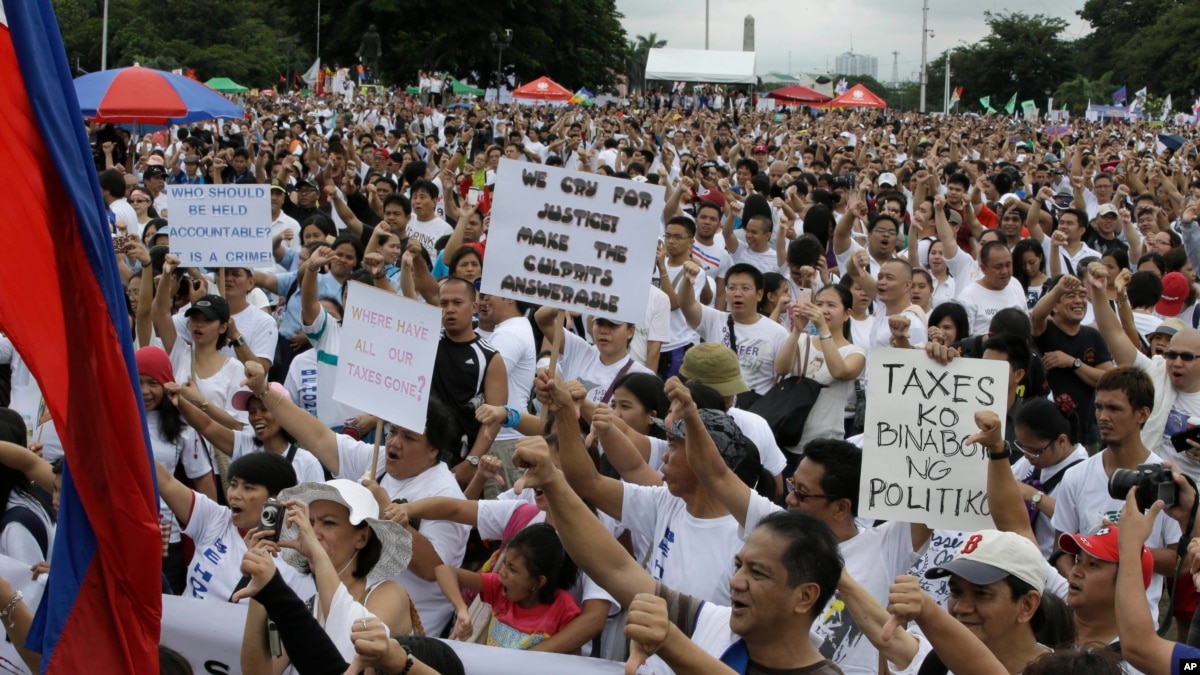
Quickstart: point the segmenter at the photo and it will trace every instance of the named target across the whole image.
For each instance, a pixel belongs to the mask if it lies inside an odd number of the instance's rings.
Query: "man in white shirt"
[[[114,169],[109,169],[99,173],[99,181],[102,192],[102,196],[109,210],[109,223],[115,233],[141,236],[141,227],[138,221],[137,213],[125,198],[126,188],[125,180],[121,173]]]
[[[1013,264],[1012,255],[1005,244],[997,241],[989,241],[981,248],[979,266],[982,272],[981,278],[972,283],[962,285],[957,300],[967,312],[971,335],[981,335],[988,332],[991,320],[997,311],[1011,306],[1028,312],[1024,290],[1012,275]]]
[[[746,241],[742,244],[735,235],[732,218],[726,218],[723,231],[726,249],[732,257],[732,264],[750,264],[763,273],[775,272],[779,269],[778,253],[770,248],[770,242],[774,226],[769,216],[755,215],[748,219],[744,229]]]
[[[520,311],[517,301],[481,293],[479,307],[480,319],[494,325],[494,330],[487,341],[503,358],[508,380],[508,399],[506,407],[517,412],[517,425],[500,429],[488,453],[499,458],[503,464],[501,474],[508,486],[513,485],[520,474],[512,463],[512,455],[523,431],[532,434],[539,433],[541,424],[535,415],[526,414],[536,372],[538,355],[531,323]],[[490,480],[484,490],[485,498],[494,498],[503,488]]]
[[[1155,403],[1154,384],[1143,371],[1122,366],[1105,373],[1096,386],[1096,416],[1104,449],[1066,472],[1057,492],[1055,510],[1052,523],[1058,533],[1092,535],[1105,527],[1105,521],[1117,522],[1124,501],[1109,496],[1108,484],[1116,469],[1136,470],[1142,465],[1161,464],[1162,460],[1142,443],[1141,432]],[[1146,545],[1154,558],[1155,573],[1147,593],[1152,612],[1157,619],[1163,576],[1173,574],[1176,555],[1175,547],[1181,536],[1180,525],[1164,513],[1160,513]],[[1055,564],[1061,574],[1070,578],[1072,561],[1061,556]],[[1072,598],[1069,594],[1066,601],[1071,605]]]
[[[670,323],[671,313],[670,300],[664,292],[656,287],[650,285],[645,320],[634,328],[634,334],[629,350],[632,357],[652,372],[656,372],[658,368],[662,347],[670,338]]]
[[[697,330],[703,340],[719,343],[731,348],[737,353],[743,376],[753,391],[760,395],[766,394],[775,382],[775,357],[788,336],[788,331],[781,325],[761,315],[757,309],[763,295],[763,274],[750,264],[740,263],[730,267],[726,282],[726,296],[731,312],[725,312],[701,305],[696,301],[692,286],[702,270],[693,260],[684,264],[684,279],[679,294],[680,309],[692,329]]]
[[[446,221],[436,215],[435,211],[440,193],[438,186],[433,181],[419,180],[412,185],[409,197],[413,216],[409,221],[407,227],[408,236],[417,238],[428,253],[431,260],[436,260],[438,255],[436,243],[441,237],[451,235],[453,230]]]
[[[280,251],[287,249],[298,253],[301,246],[300,230],[299,223],[293,218],[284,213],[282,209],[287,197],[286,185],[279,179],[271,179],[270,184],[272,229],[271,233],[274,250]]]

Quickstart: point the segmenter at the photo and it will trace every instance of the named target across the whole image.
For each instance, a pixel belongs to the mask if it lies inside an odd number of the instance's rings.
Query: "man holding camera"
[[[1110,481],[1116,471],[1153,472],[1161,469],[1166,482],[1172,482],[1171,474],[1160,458],[1142,444],[1141,431],[1154,405],[1155,389],[1150,379],[1143,371],[1121,366],[1105,373],[1097,385],[1095,409],[1104,450],[1067,471],[1055,494],[1056,504],[1052,523],[1056,531],[1056,541],[1065,533],[1094,534],[1108,523],[1118,523],[1128,485],[1115,498],[1109,494]],[[1181,536],[1181,529],[1175,521],[1163,514],[1158,517],[1146,544],[1154,559],[1155,572],[1146,595],[1156,619],[1164,575],[1174,574],[1175,546]],[[1050,559],[1065,578],[1071,579],[1071,560],[1059,550]]]

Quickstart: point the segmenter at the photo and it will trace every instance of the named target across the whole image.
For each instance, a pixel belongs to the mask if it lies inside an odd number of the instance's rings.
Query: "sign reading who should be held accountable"
[[[656,185],[504,159],[498,168],[481,292],[635,324],[644,322],[649,286],[653,271],[665,188]]]
[[[267,185],[243,184],[223,185],[167,185],[171,208],[170,229],[170,247],[186,267],[224,268],[229,267],[267,267],[275,264],[272,255],[270,189]]]
[[[357,282],[349,283],[338,358],[338,373],[332,397],[339,402],[411,430],[424,431],[431,381],[440,336],[441,312],[438,307],[424,304]]]
[[[978,432],[973,416],[977,411],[990,410],[1006,418],[1008,367],[1006,362],[976,359],[955,359],[946,367],[927,357],[923,350],[885,348],[873,350],[869,364],[867,400],[859,500],[860,517],[923,523],[933,528],[972,531],[993,527],[987,500],[987,452],[981,445],[964,443],[968,437]]]

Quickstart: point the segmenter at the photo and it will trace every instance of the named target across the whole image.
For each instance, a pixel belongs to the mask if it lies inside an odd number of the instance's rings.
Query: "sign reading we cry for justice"
[[[664,195],[663,186],[505,159],[498,165],[481,292],[635,324],[644,321],[660,226]]]

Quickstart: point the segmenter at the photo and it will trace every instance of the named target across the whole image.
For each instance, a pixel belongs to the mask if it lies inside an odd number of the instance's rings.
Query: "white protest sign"
[[[959,358],[944,367],[926,356],[923,350],[885,348],[872,350],[869,367],[859,507],[861,517],[923,523],[935,528],[972,531],[993,527],[986,495],[987,453],[981,445],[964,443],[968,437],[978,432],[973,413],[986,409],[998,414],[1002,424],[1006,418],[1008,365],[1002,361]]]
[[[440,336],[441,312],[439,308],[417,302],[372,286],[351,282],[349,288],[341,331],[337,378],[332,395],[336,401],[412,430],[421,431],[425,429],[430,386]]]
[[[11,557],[0,555],[0,575],[9,580],[14,590],[21,592],[24,603],[32,612],[36,612],[43,594],[48,574],[40,574],[37,580],[33,580],[29,565]],[[0,640],[0,674],[16,673],[30,675],[31,671],[27,667],[10,640]]]
[[[189,663],[197,674],[241,675],[240,656],[248,607],[247,603],[235,604],[164,595],[160,644],[179,652]],[[595,658],[500,648],[455,641],[444,641],[460,659],[467,673],[488,673],[494,675],[557,675],[561,673],[576,675],[620,675],[624,664]]]
[[[636,324],[644,321],[659,234],[665,188],[660,186],[503,158],[498,168],[481,290],[485,293]]]
[[[218,673],[224,675],[242,675],[240,655],[249,603],[231,603],[168,595],[163,595],[160,644],[176,651],[191,665],[195,673]]]
[[[171,206],[170,245],[172,252],[179,256],[185,267],[199,266],[208,268],[239,267],[255,268],[273,265],[271,230],[270,188],[266,185],[248,184],[223,185],[171,185],[167,187]]]

